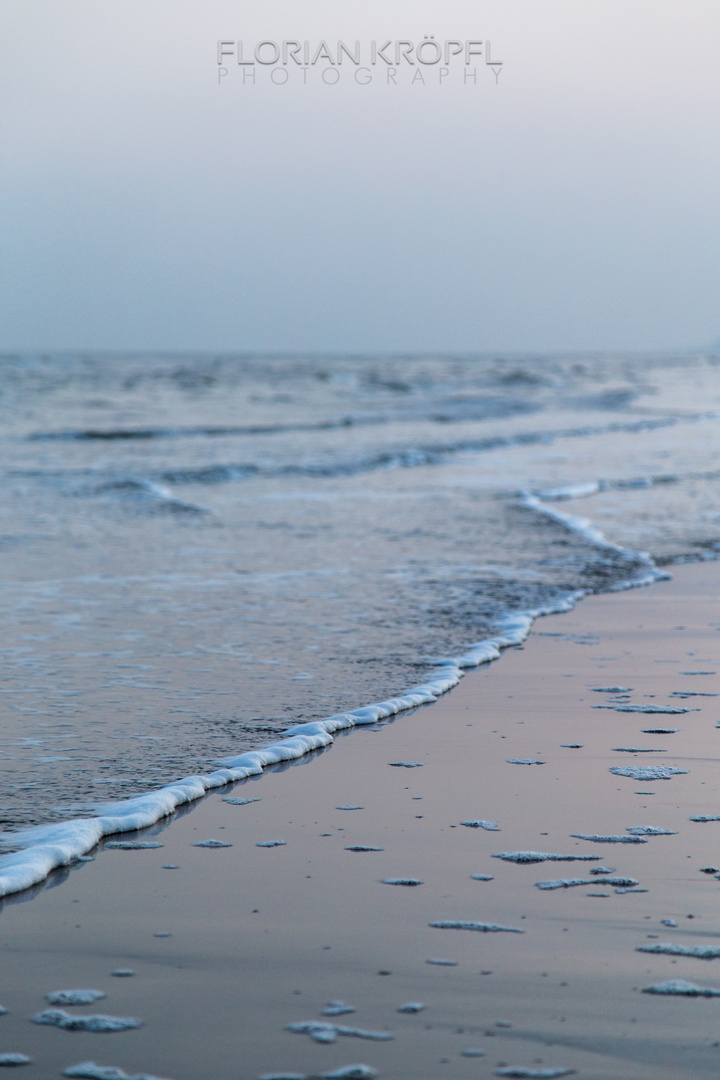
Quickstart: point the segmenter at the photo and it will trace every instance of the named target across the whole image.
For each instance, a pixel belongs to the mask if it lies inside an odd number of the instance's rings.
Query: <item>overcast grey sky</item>
[[[0,11],[1,145],[0,349],[183,349],[289,351],[504,351],[683,348],[720,339],[720,6],[713,0],[187,0],[5,0]],[[216,62],[217,41],[239,41],[248,49],[264,39],[360,44],[364,77],[346,57],[337,85],[322,82],[323,60],[303,71],[289,59],[287,84],[278,66],[255,64],[256,82],[244,84],[236,53]],[[427,37],[491,42],[492,68],[483,52],[470,58],[478,82],[463,82],[464,56],[453,58],[440,86],[440,66],[398,63],[395,86],[382,59],[368,63],[370,41],[422,41]]]

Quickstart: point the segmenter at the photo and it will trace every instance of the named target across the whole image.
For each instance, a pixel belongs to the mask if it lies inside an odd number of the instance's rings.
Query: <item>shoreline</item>
[[[720,1059],[714,1038],[716,1002],[641,993],[645,986],[680,977],[709,988],[720,985],[706,959],[636,953],[648,940],[706,944],[720,940],[713,875],[701,873],[717,849],[716,824],[689,822],[688,816],[717,814],[714,771],[720,707],[714,698],[720,654],[713,604],[720,572],[713,562],[674,567],[674,578],[647,589],[592,596],[569,612],[535,625],[526,644],[465,677],[453,693],[413,713],[356,731],[351,748],[339,732],[331,749],[284,770],[221,789],[132,839],[164,845],[161,849],[114,850],[103,843],[95,861],[67,869],[31,895],[10,897],[2,913],[4,968],[2,1050],[31,1056],[27,1075],[50,1076],[85,1060],[180,1080],[289,1074],[314,1075],[359,1061],[398,1079],[488,1077],[506,1067],[575,1069],[580,1077],[644,1080],[715,1076]],[[123,1035],[65,1032],[28,1023],[51,990],[82,986],[101,988],[108,998],[88,1011],[140,1017],[146,1025]],[[358,1010],[333,1021],[350,1028],[395,1034],[385,1041],[339,1036],[329,1047],[284,1029],[286,1024],[320,1021],[327,1002],[342,998]],[[537,881],[582,877],[599,864],[638,880],[642,895],[586,886],[540,890]],[[634,686],[632,701],[694,711],[659,715],[620,713],[592,685]],[[595,862],[547,862],[521,867],[492,856],[510,849],[599,856]],[[683,769],[666,781],[639,781],[609,773],[610,768],[659,764]],[[671,831],[636,843],[602,845],[573,835],[619,835],[644,824]],[[526,931],[521,934],[432,928],[437,921],[479,921]],[[192,847],[211,837],[231,845],[221,851]],[[382,883],[384,877],[423,881],[417,888]],[[426,1005],[418,1014],[396,1012],[407,1001]],[[116,968],[133,968],[135,978],[110,978]],[[512,758],[546,762],[541,765],[508,764]],[[252,799],[245,806],[225,803],[227,797]],[[456,960],[456,966],[428,964],[431,959]],[[483,820],[486,827],[462,827],[465,820]]]
[[[294,761],[331,746],[337,733],[375,723],[435,702],[458,685],[466,672],[499,659],[505,649],[524,643],[538,618],[568,611],[590,594],[585,589],[567,590],[550,602],[526,611],[509,612],[497,622],[494,635],[466,647],[462,653],[435,662],[436,676],[389,699],[288,728],[279,740],[263,747],[218,759],[214,772],[188,776],[131,798],[96,804],[94,816],[35,826],[0,835],[0,860],[0,899],[36,887],[56,870],[82,859],[106,837],[145,829],[171,816],[181,807],[203,798],[212,790],[262,775],[267,768],[285,761]],[[606,592],[622,591],[652,584],[667,577],[647,553],[626,549],[609,541],[589,520],[544,504],[542,496],[520,492],[518,504],[559,523],[571,533],[576,533],[597,549],[621,555],[635,570],[635,576],[608,586]],[[566,489],[557,489],[552,498],[562,497]]]

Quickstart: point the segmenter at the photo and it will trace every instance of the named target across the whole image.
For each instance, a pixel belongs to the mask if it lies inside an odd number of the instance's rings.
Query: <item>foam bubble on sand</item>
[[[642,729],[642,733],[653,734],[668,734],[677,733],[679,729],[675,728],[654,728],[650,729]]]
[[[668,751],[664,749],[641,748],[635,747],[616,747],[612,748],[612,752],[635,753],[664,753]]]
[[[677,835],[677,831],[646,825],[640,826],[627,827],[627,832],[635,836],[648,836],[671,835]]]
[[[600,843],[634,844],[645,843],[647,842],[643,836],[625,835],[579,834],[569,834],[574,838]]]
[[[0,1006],[0,1015],[6,1015],[8,1011],[6,1008],[1,1005]]]
[[[345,1066],[335,1070],[319,1073],[320,1080],[373,1080],[378,1074],[377,1070],[364,1064],[352,1064],[354,1065]]]
[[[398,761],[387,763],[393,767],[398,767],[409,768],[422,767],[424,763],[413,761]]]
[[[429,958],[424,961],[428,964],[436,966],[458,966],[458,962],[453,960],[438,958]]]
[[[506,932],[511,933],[524,933],[523,929],[496,924],[471,921],[443,920],[432,922],[428,925],[433,928],[452,929],[476,931],[486,933]]]
[[[331,1000],[322,1011],[322,1015],[327,1016],[335,1016],[353,1013],[357,1010],[352,1006],[341,1000]]]
[[[112,1032],[138,1028],[142,1025],[142,1021],[136,1018],[128,1017],[116,1017],[99,1014],[86,1016],[73,1016],[61,1009],[49,1009],[35,1015],[32,1019],[34,1023],[55,1026],[65,1030],[89,1031],[94,1032]]]
[[[474,874],[470,876],[472,880],[483,881],[489,881],[494,880],[493,875],[483,874]]]
[[[307,1075],[295,1072],[288,1072],[285,1071],[262,1074],[257,1080],[307,1080]]]
[[[480,828],[489,831],[500,831],[498,825],[497,821],[480,819],[469,819],[461,822],[463,826],[471,828]]]
[[[499,1077],[522,1078],[534,1078],[534,1080],[552,1080],[576,1073],[574,1069],[564,1068],[528,1068],[509,1066],[499,1068],[494,1075]]]
[[[610,773],[620,776],[631,778],[635,780],[644,781],[665,780],[670,778],[675,775],[687,774],[689,770],[685,770],[671,766],[628,766],[626,767],[613,767],[609,769]]]
[[[337,1036],[355,1037],[375,1041],[388,1041],[394,1038],[393,1033],[372,1031],[330,1024],[317,1021],[289,1023],[285,1029],[291,1032],[309,1035],[315,1041],[322,1043],[328,1043],[335,1042]]]
[[[677,956],[685,956],[702,959],[714,959],[720,957],[720,946],[712,946],[694,945],[688,946],[670,943],[655,943],[637,947],[636,950],[641,952]],[[666,924],[673,920],[661,920]]]
[[[602,704],[591,706],[596,709],[610,709],[618,712],[627,713],[664,714],[679,715],[698,710],[687,707],[632,704],[615,704],[611,705]]]
[[[633,688],[620,686],[608,686],[606,687],[592,687],[591,689],[596,692],[605,693],[628,693],[632,692]]]
[[[379,847],[364,845],[354,845],[345,847],[345,850],[353,852],[379,852],[384,850],[383,848]]]
[[[643,988],[643,993],[662,995],[675,995],[693,997],[720,997],[720,990],[714,988],[704,987],[700,987],[693,983],[683,980],[670,980]]]
[[[364,809],[364,807],[359,805],[347,804],[343,804],[345,805],[340,805],[335,807],[335,809],[348,811],[353,810],[357,810]]]
[[[231,847],[233,844],[214,839],[209,839],[207,840],[194,842],[192,846],[204,848],[224,848]]]
[[[110,974],[115,977],[121,977],[121,978],[134,976],[135,972],[131,969],[114,969]]]
[[[512,759],[506,759],[508,763],[512,764],[527,765],[542,765],[546,762],[537,759],[521,758],[514,758]]]
[[[292,1072],[278,1072],[263,1074],[257,1080],[318,1080],[366,1080],[373,1080],[378,1074],[376,1070],[369,1066],[362,1064],[352,1064],[335,1070],[309,1075]]]
[[[161,848],[165,845],[159,842],[143,841],[108,841],[102,846],[106,849],[137,850],[154,849]]]
[[[601,875],[612,874],[615,872],[614,868],[608,868],[604,866],[599,867],[590,868],[589,873],[592,875]]]
[[[105,997],[105,993],[101,991],[92,989],[73,989],[69,990],[61,990],[52,992],[45,995],[46,999],[50,1004],[59,1006],[74,1005],[87,1005],[92,1003]]]
[[[224,797],[221,801],[233,805],[246,805],[261,801],[261,798],[252,798],[230,797]]]
[[[536,887],[543,890],[565,889],[578,886],[597,885],[597,879],[567,878],[536,882]],[[639,884],[634,878],[614,877],[608,877],[603,879],[603,884],[613,886],[624,888],[631,888]]]
[[[212,773],[187,777],[156,790],[129,799],[98,805],[95,818],[80,818],[0,835],[0,841],[14,849],[0,858],[0,897],[24,890],[42,881],[56,868],[74,863],[92,849],[106,836],[143,829],[172,814],[178,807],[199,799],[211,790],[261,775],[268,767],[297,759],[332,744],[334,734],[357,726],[374,724],[381,720],[435,701],[458,684],[465,671],[498,659],[504,649],[524,643],[537,616],[570,610],[585,593],[577,591],[542,607],[506,616],[500,621],[498,635],[471,645],[463,654],[438,661],[436,676],[399,696],[323,719],[291,726],[277,743],[217,761],[218,768]]]
[[[485,1051],[479,1048],[466,1048],[461,1051],[461,1056],[474,1058],[481,1057],[485,1056]]]
[[[424,884],[421,880],[413,878],[388,878],[382,879],[381,883],[399,886],[408,886],[406,887],[417,886]]]
[[[415,1014],[423,1011],[426,1007],[425,1003],[415,1002],[407,1002],[398,1007],[397,1011],[400,1013],[409,1014]]]
[[[286,846],[286,842],[281,840],[273,840],[271,841],[259,842],[254,846],[262,848],[272,848],[280,846]]]
[[[492,857],[494,857],[521,864],[528,863],[534,863],[546,861],[596,861],[600,859],[600,856],[584,854],[573,854],[567,855],[530,851],[514,851],[510,852],[495,853]]]
[[[698,815],[694,815],[689,818],[690,821],[696,822],[700,822],[705,823],[713,821],[720,821],[720,815],[704,815],[700,814]]]
[[[11,1067],[25,1065],[31,1063],[31,1058],[21,1053],[8,1052],[0,1054],[0,1066],[6,1066]]]
[[[160,1078],[145,1073],[137,1074],[128,1074],[120,1068],[112,1066],[102,1066],[91,1061],[87,1061],[69,1067],[63,1071],[63,1076],[85,1080],[160,1080]]]

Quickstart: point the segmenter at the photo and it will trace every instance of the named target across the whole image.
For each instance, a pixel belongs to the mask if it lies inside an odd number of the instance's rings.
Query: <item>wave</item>
[[[456,686],[466,671],[498,659],[506,648],[519,645],[526,639],[536,617],[570,610],[589,590],[579,588],[556,596],[551,602],[532,609],[507,613],[497,624],[498,633],[473,644],[460,654],[436,661],[437,676],[394,697],[319,720],[293,726],[278,741],[266,747],[217,760],[218,768],[207,775],[193,775],[133,798],[95,807],[95,816],[31,828],[15,833],[0,834],[0,847],[11,850],[0,858],[0,898],[36,887],[58,868],[71,866],[86,856],[105,836],[147,828],[214,789],[260,776],[269,767],[297,760],[331,745],[335,734],[362,725],[374,724],[388,717],[429,704]],[[537,495],[523,494],[521,504],[532,512],[547,516],[595,547],[621,557],[620,562],[627,567],[628,577],[608,583],[607,588],[616,589],[635,587],[670,576],[657,568],[648,554],[624,549],[610,542],[589,521],[546,506]]]

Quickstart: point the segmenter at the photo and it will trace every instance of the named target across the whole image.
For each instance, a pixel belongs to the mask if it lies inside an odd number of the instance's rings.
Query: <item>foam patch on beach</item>
[[[530,851],[514,851],[508,852],[495,853],[492,857],[499,858],[504,860],[522,864],[536,863],[546,861],[561,861],[565,862],[576,861],[599,861],[600,856],[585,854],[558,854]]]
[[[650,781],[671,779],[675,775],[687,774],[688,770],[681,769],[673,766],[628,766],[626,767],[612,767],[608,770],[614,775],[626,777],[645,782]]]
[[[477,922],[473,921],[442,920],[432,922],[428,925],[433,928],[465,930],[486,933],[496,933],[500,932],[515,933],[524,933],[523,929],[519,928],[490,923]]]
[[[52,1005],[60,1006],[73,1005],[88,1005],[93,1003],[98,1000],[102,999],[106,996],[104,992],[92,989],[72,989],[70,990],[61,990],[51,992],[45,995],[47,1001]]]
[[[670,980],[643,988],[643,993],[659,995],[671,995],[691,997],[720,997],[720,990],[715,988],[698,986],[694,983],[683,980],[675,979],[677,980]]]
[[[65,1030],[104,1033],[122,1031],[142,1027],[142,1021],[136,1018],[128,1017],[117,1017],[98,1014],[86,1016],[74,1016],[61,1009],[47,1009],[32,1018],[33,1022],[42,1025],[55,1026]]]
[[[720,957],[720,946],[693,945],[689,946],[671,943],[654,943],[650,945],[637,946],[636,951],[646,953],[689,957],[708,960]]]
[[[87,1061],[69,1067],[63,1071],[63,1076],[74,1078],[78,1080],[161,1080],[163,1079],[146,1073],[134,1074],[128,1074],[119,1067],[99,1065],[91,1061]]]

